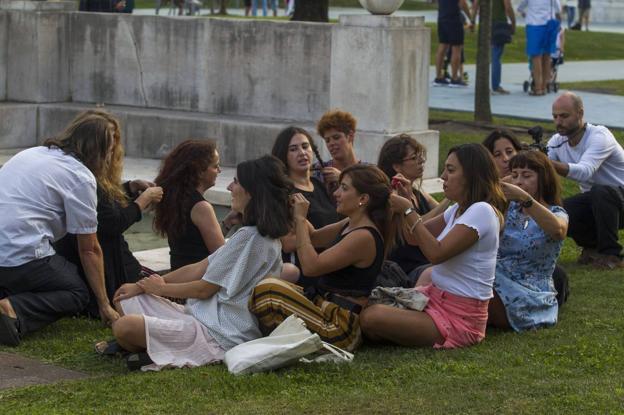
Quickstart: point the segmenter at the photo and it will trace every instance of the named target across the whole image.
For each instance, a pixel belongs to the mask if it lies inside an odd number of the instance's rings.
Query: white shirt
[[[186,311],[200,321],[224,350],[228,350],[236,345],[261,337],[256,318],[248,309],[248,302],[254,288],[262,279],[270,276],[279,278],[282,269],[281,244],[280,240],[261,236],[255,226],[247,226],[241,228],[221,247],[208,257],[208,266],[202,280],[221,286],[220,290],[207,300],[189,299],[186,306]]]
[[[435,286],[443,290],[456,295],[481,300],[490,299],[493,295],[492,287],[495,274],[496,259],[499,243],[500,221],[493,207],[485,202],[478,202],[473,204],[460,216],[456,217],[459,206],[456,204],[448,208],[444,213],[445,227],[437,238],[438,241],[444,239],[454,226],[461,224],[469,227],[477,231],[479,240],[463,252],[439,264],[432,266],[432,281]]]
[[[569,171],[567,177],[578,182],[583,193],[589,191],[593,185],[619,186],[624,187],[624,150],[612,134],[606,127],[592,125],[588,123],[584,134],[579,143],[573,147],[567,143],[568,137],[555,134],[548,142],[548,156],[553,160],[568,163]]]
[[[556,14],[560,12],[561,8],[560,0],[523,0],[518,7],[518,12],[522,13],[526,13],[525,20],[525,24],[536,26],[546,25],[548,21],[556,18]]]
[[[51,149],[42,146],[25,150],[12,157],[0,170],[0,267],[12,267],[55,254],[51,244],[64,236],[68,232],[76,234],[92,234],[97,232],[97,212],[96,180],[90,170],[77,159],[56,148]]]

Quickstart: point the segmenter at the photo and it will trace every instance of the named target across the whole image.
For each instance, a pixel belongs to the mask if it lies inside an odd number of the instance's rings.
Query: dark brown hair
[[[457,146],[450,149],[448,155],[455,154],[462,167],[463,173],[466,183],[466,204],[462,207],[466,209],[473,204],[481,201],[486,202],[493,206],[501,215],[501,220],[507,208],[507,201],[502,190],[497,169],[491,153],[483,145],[475,143],[470,143]]]
[[[256,226],[261,235],[276,239],[288,234],[291,228],[293,218],[289,200],[289,196],[294,186],[286,173],[286,169],[283,163],[274,156],[267,155],[258,159],[241,162],[237,167],[237,178],[239,183],[251,197],[242,215],[242,225],[247,226]]]
[[[154,228],[160,235],[175,238],[183,233],[190,219],[189,213],[192,208],[193,196],[199,183],[199,176],[214,162],[216,155],[216,143],[211,140],[194,140],[185,141],[176,146],[163,161],[155,183],[163,188],[163,199],[155,206]]]
[[[347,112],[338,109],[334,109],[325,113],[317,123],[317,131],[320,136],[323,136],[326,131],[330,129],[334,129],[347,135],[356,131],[357,122],[353,115]]]
[[[366,212],[381,234],[384,240],[384,254],[389,253],[393,248],[398,229],[402,226],[402,215],[393,213],[390,203],[390,195],[392,190],[388,177],[377,166],[357,164],[349,167],[343,170],[340,175],[341,182],[346,175],[350,178],[353,186],[359,194],[367,194],[369,197],[369,201],[366,205]]]
[[[407,134],[401,134],[391,138],[385,142],[381,148],[377,164],[380,169],[390,178],[397,174],[396,170],[394,169],[393,165],[402,163],[407,154],[410,147],[414,149],[416,155],[424,157],[426,156],[426,150],[424,146],[417,142],[414,138]]]
[[[288,172],[289,168],[287,158],[288,150],[291,140],[297,134],[302,134],[307,138],[314,153],[319,161],[321,161],[318,148],[310,135],[305,129],[293,126],[289,126],[279,133],[273,146],[271,154],[279,159],[285,166]]]
[[[537,173],[538,179],[537,200],[544,200],[547,204],[552,205],[562,206],[561,195],[561,186],[556,172],[548,157],[540,151],[523,151],[516,154],[509,162],[509,166],[510,170],[517,168],[527,168]]]
[[[493,154],[496,141],[504,138],[510,141],[512,145],[516,151],[520,151],[524,149],[524,147],[520,141],[515,137],[511,131],[504,129],[497,129],[488,135],[484,140],[482,144],[488,149],[491,154]]]

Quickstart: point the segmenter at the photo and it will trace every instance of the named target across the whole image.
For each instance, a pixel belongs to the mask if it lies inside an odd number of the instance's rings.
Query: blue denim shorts
[[[559,29],[559,22],[554,20],[547,24],[538,26],[532,25],[526,25],[526,52],[529,57],[532,57],[542,55],[549,55],[556,51],[556,41]]]

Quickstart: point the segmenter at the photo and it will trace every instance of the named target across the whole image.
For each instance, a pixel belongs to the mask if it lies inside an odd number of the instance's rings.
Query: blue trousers
[[[503,43],[499,45],[492,45],[492,49],[491,66],[491,72],[492,90],[495,90],[499,88],[501,83],[502,63],[501,61],[505,46]]]
[[[268,2],[270,2],[270,6],[272,10],[276,13],[278,5],[278,0],[262,0],[262,8],[263,16],[265,17],[267,16],[267,12]],[[260,0],[252,0],[252,14],[253,16],[257,16],[258,8],[258,1]]]

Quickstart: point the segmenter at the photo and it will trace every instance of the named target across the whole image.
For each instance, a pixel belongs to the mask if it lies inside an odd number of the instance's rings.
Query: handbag
[[[492,28],[491,43],[494,45],[501,45],[511,43],[512,39],[512,28],[510,24],[506,22],[494,22]]]
[[[328,343],[322,341],[316,333],[311,333],[305,326],[304,321],[292,314],[287,318],[268,336],[237,345],[225,353],[224,361],[228,368],[229,372],[238,375],[274,370],[297,362],[301,360],[305,363],[331,361],[336,363],[343,362],[352,362],[354,355]],[[320,351],[328,351],[330,355],[324,354],[313,359],[304,358]]]

